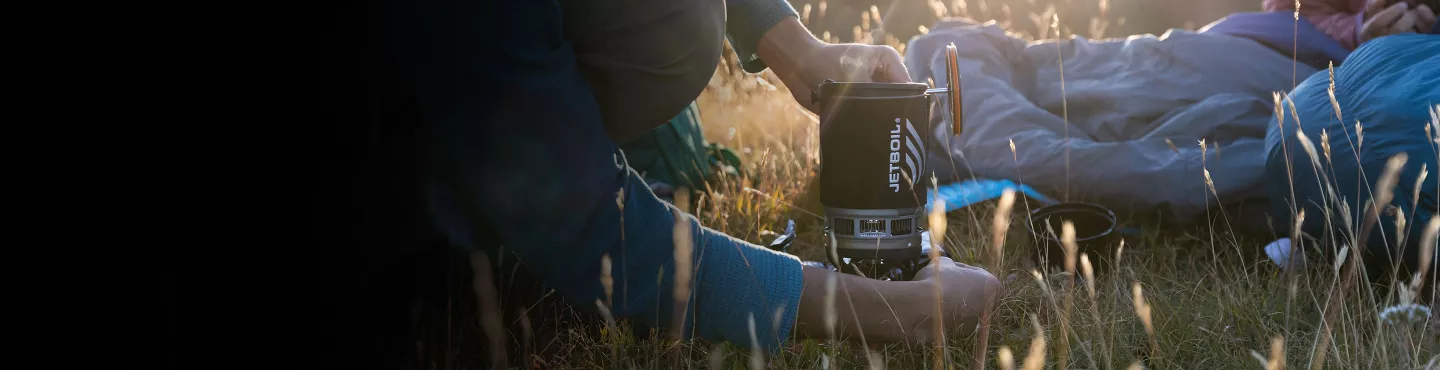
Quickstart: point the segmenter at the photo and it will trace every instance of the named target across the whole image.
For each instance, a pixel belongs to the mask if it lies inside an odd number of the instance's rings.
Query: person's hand
[[[1366,4],[1364,22],[1361,26],[1360,37],[1361,43],[1380,37],[1408,32],[1427,33],[1433,27],[1436,21],[1436,16],[1431,8],[1423,4],[1411,10],[1408,3],[1401,1],[1386,6],[1387,0],[1371,0]]]
[[[783,82],[797,102],[813,112],[818,108],[812,103],[811,92],[826,79],[842,82],[910,82],[909,75],[896,49],[883,45],[847,44],[828,44],[816,39],[795,17],[789,17],[767,31],[757,46],[757,54]]]
[[[1435,12],[1440,9],[1432,9],[1427,5],[1420,5],[1411,11],[1417,15],[1416,32],[1421,33],[1430,33],[1434,28],[1437,21],[1437,16]]]
[[[982,312],[992,308],[999,296],[1001,287],[997,279],[985,270],[956,263],[948,258],[942,258],[923,268],[912,281],[882,281],[811,267],[804,267],[804,287],[801,298],[795,333],[803,337],[857,340],[862,336],[869,343],[912,343],[934,340],[936,318],[940,320],[944,331],[950,333],[966,333],[976,327]],[[940,314],[936,313],[936,283],[940,288]],[[834,280],[833,302],[827,284]],[[833,330],[827,322],[833,323]]]
[[[942,322],[945,332],[967,331],[975,328],[981,315],[984,311],[992,309],[1000,294],[1001,287],[997,279],[986,270],[956,262],[947,257],[942,257],[926,266],[914,276],[913,281],[932,292],[927,296],[932,297],[937,282],[941,291],[942,303],[941,308],[945,314]],[[913,323],[910,329],[912,339],[919,341],[929,341],[934,339],[933,300],[927,300],[928,304],[916,306],[930,307],[930,312],[926,313],[924,322]]]

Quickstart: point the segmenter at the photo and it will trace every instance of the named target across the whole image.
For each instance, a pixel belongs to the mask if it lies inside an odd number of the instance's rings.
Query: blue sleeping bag
[[[1334,72],[1335,96],[1340,112],[1338,119],[1327,89],[1331,82],[1329,72],[1314,73],[1291,92],[1295,113],[1286,108],[1281,123],[1272,118],[1267,134],[1266,189],[1274,203],[1275,229],[1286,234],[1293,228],[1292,204],[1304,209],[1303,233],[1322,241],[1321,255],[1334,256],[1343,244],[1354,248],[1353,230],[1358,230],[1388,159],[1402,152],[1409,156],[1401,172],[1390,205],[1403,212],[1407,224],[1404,244],[1398,243],[1396,214],[1383,214],[1365,241],[1365,260],[1368,272],[1387,274],[1399,266],[1402,279],[1407,281],[1418,265],[1422,231],[1436,212],[1437,198],[1437,135],[1440,131],[1430,112],[1440,109],[1440,35],[1404,34],[1375,39],[1360,46]],[[1299,130],[1308,137],[1322,163],[1318,172],[1296,137]],[[1417,182],[1423,167],[1428,172],[1415,197]],[[1328,143],[1330,153],[1327,161],[1323,141]],[[1348,208],[1348,221],[1343,215],[1341,204]],[[1429,275],[1433,282],[1437,274],[1433,271]],[[1322,139],[1322,132],[1327,133],[1328,140]]]

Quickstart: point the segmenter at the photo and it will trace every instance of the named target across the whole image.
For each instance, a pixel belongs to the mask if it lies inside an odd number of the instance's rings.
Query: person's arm
[[[796,102],[814,112],[817,108],[811,100],[811,91],[825,80],[864,82],[910,82],[909,74],[895,49],[885,45],[845,44],[827,44],[814,37],[794,14],[782,17],[763,30],[763,34],[753,42],[754,54],[751,59],[743,54],[741,58],[747,72],[758,73],[768,66],[789,90]],[[740,40],[732,37],[731,41],[737,51],[751,48],[748,39]],[[736,18],[744,19],[744,15],[730,14],[732,26]],[[777,1],[784,4],[784,0],[744,0],[748,2],[757,1]],[[754,29],[746,29],[746,35]]]
[[[837,44],[827,44],[815,37],[800,21],[794,8],[786,0],[729,0],[727,4],[727,35],[740,60],[743,70],[750,73],[759,73],[768,67],[774,69],[777,75],[796,74],[833,74],[826,77],[840,81],[862,81],[909,82],[909,77],[893,48],[881,45]],[[850,51],[848,56],[856,67],[854,71],[844,71],[839,64],[847,62],[838,59],[839,55]],[[833,52],[817,55],[817,52],[828,47],[840,47]],[[818,84],[820,80],[806,81]],[[856,72],[850,76],[843,72]]]
[[[751,73],[758,73],[768,68],[768,64],[759,52],[760,39],[772,28],[786,18],[798,18],[798,14],[786,0],[727,0],[726,33],[744,71]]]
[[[392,14],[409,20],[393,40],[411,78],[433,145],[429,182],[431,210],[443,232],[455,246],[470,250],[493,244],[516,255],[525,266],[581,310],[596,310],[595,301],[606,299],[600,281],[602,256],[610,256],[614,283],[611,313],[660,328],[669,328],[673,319],[676,239],[691,243],[694,277],[683,329],[701,338],[775,350],[788,335],[797,314],[803,279],[799,260],[702,228],[694,218],[680,213],[678,220],[690,230],[676,237],[677,210],[653,196],[603,131],[598,107],[561,31],[560,8],[554,1],[458,2],[413,4],[413,9]],[[756,330],[753,339],[747,323],[753,318]]]

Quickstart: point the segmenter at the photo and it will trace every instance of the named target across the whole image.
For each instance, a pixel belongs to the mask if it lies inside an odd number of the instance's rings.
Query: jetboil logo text
[[[912,123],[907,119],[903,120],[906,131],[901,131],[902,118],[895,118],[895,127],[890,133],[889,150],[888,186],[897,194],[902,186],[902,181],[906,181],[906,185],[913,186],[913,181],[919,181],[917,177],[919,170],[923,168],[923,149],[915,143],[920,137]],[[903,145],[906,149],[903,156],[904,168],[900,166],[902,159],[902,136],[904,141]],[[901,169],[905,170],[902,175]]]

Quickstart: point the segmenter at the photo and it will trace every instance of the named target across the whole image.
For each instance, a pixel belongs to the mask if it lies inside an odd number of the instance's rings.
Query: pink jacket
[[[1354,49],[1358,44],[1358,33],[1363,21],[1363,12],[1367,0],[1297,0],[1301,3],[1300,13],[1311,23],[1338,42],[1347,49]],[[1263,0],[1263,11],[1294,11],[1296,0]]]

